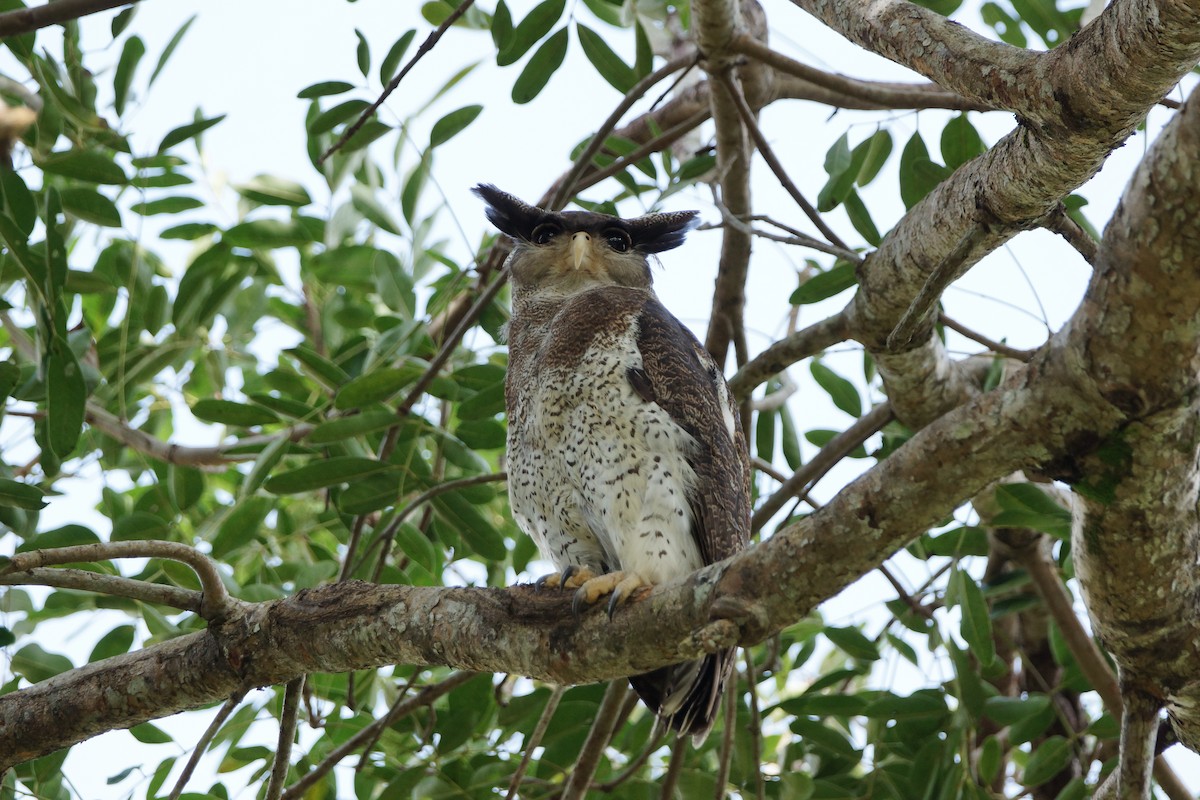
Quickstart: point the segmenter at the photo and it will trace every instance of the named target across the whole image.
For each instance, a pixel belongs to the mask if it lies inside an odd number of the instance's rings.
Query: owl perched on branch
[[[512,285],[512,318],[508,328],[509,362],[507,381],[509,498],[516,521],[561,572],[539,583],[574,589],[577,612],[607,596],[609,613],[654,584],[670,581],[738,552],[749,534],[749,464],[738,414],[720,369],[692,334],[662,306],[652,288],[648,256],[680,246],[696,219],[696,212],[655,213],[629,220],[592,212],[551,212],[529,205],[489,184],[473,190],[488,204],[487,217],[516,243],[508,262]],[[629,678],[642,700],[670,727],[701,741],[713,724],[725,682],[733,669],[734,649]]]

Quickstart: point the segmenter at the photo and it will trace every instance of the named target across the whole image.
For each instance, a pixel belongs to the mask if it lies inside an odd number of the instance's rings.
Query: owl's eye
[[[618,252],[627,252],[630,248],[632,243],[631,238],[628,233],[620,229],[613,228],[604,231],[605,240],[612,249]]]
[[[556,223],[543,223],[534,229],[531,236],[531,241],[535,244],[539,245],[546,244],[561,232],[561,228]]]

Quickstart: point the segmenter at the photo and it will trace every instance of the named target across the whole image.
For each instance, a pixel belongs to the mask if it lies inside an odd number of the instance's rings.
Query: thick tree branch
[[[1200,96],[1195,92],[1148,152],[1106,231],[1090,288],[1077,317],[1088,325],[1071,326],[1070,338],[1087,357],[1101,389],[1114,405],[1139,419],[1105,442],[1103,451],[1077,463],[1086,509],[1073,534],[1073,556],[1096,632],[1120,665],[1123,684],[1164,698],[1180,740],[1195,750],[1200,744],[1200,687],[1194,667],[1200,657],[1200,577],[1194,568],[1200,547],[1200,517],[1196,505],[1200,486],[1200,317],[1195,306],[1200,286],[1193,255],[1200,251],[1200,220],[1194,212],[1200,199]]]

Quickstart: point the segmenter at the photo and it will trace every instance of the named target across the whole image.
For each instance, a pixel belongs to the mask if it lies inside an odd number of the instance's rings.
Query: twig
[[[1000,342],[995,341],[969,328],[953,319],[948,317],[944,313],[939,315],[939,321],[948,328],[955,331],[961,335],[986,347],[994,353],[1026,362],[1031,360],[1035,351],[1026,350],[1015,348]]]
[[[169,796],[168,800],[178,800],[182,792],[216,732],[233,711],[240,703],[247,690],[242,689],[227,699],[210,724],[192,749],[192,753],[173,789]]]
[[[797,362],[820,353],[832,346],[850,338],[851,334],[848,315],[843,311],[811,325],[773,344],[742,367],[729,381],[730,393],[738,400],[744,399],[760,384]]]
[[[882,564],[876,569],[885,577],[895,590],[899,598],[915,613],[922,617],[929,619],[933,619],[933,612],[914,598],[904,587],[886,566],[886,564]],[[887,631],[886,626],[881,634]]]
[[[216,562],[193,548],[176,542],[144,540],[140,541],[98,543],[32,551],[15,554],[0,574],[26,571],[35,568],[70,563],[100,561],[116,558],[161,558],[184,563],[193,569],[200,581],[203,593],[200,615],[210,622],[224,617],[235,603],[228,594],[218,571]]]
[[[386,541],[393,540],[396,529],[416,510],[437,496],[468,487],[507,480],[507,471],[502,471],[457,479],[438,484],[419,494],[404,507],[389,524],[382,537]],[[390,551],[390,544],[381,554],[373,580],[378,581],[382,565],[387,561]]]
[[[749,235],[756,236],[785,244],[805,247],[836,256],[856,264],[863,260],[861,255],[854,251],[841,248],[827,243],[796,230],[788,228],[789,235],[782,235],[756,228],[730,214],[722,203],[715,203],[723,217],[722,224],[734,227]],[[719,226],[703,225],[697,229],[702,230],[712,229]],[[772,221],[772,224],[785,228],[782,224]],[[761,218],[760,214],[751,219]]]
[[[921,84],[909,84],[863,81],[823,71],[783,55],[748,34],[736,35],[729,43],[730,49],[782,72],[831,91],[875,105],[880,109],[923,108],[933,107],[962,110],[995,110],[991,107],[943,89],[935,83]]]
[[[886,346],[890,353],[905,350],[915,337],[947,287],[953,282],[959,267],[988,233],[981,224],[972,224],[956,245],[936,266],[928,276],[917,295],[906,309],[900,320],[887,338]]]
[[[656,726],[650,740],[637,757],[628,763],[621,773],[608,781],[595,785],[595,790],[609,793],[635,775],[644,765],[652,754],[661,746],[662,740],[666,734],[666,727]],[[631,698],[636,705],[637,697],[631,695]]]
[[[714,800],[726,800],[726,789],[731,764],[734,738],[736,730],[737,704],[736,677],[736,670],[732,676],[735,684],[724,694],[724,722],[722,734],[722,743],[719,756],[718,769],[715,777]]]
[[[809,462],[794,473],[776,492],[766,499],[752,515],[751,531],[759,531],[790,498],[803,494],[850,452],[894,418],[890,404],[884,403],[873,409],[827,443]]]
[[[504,800],[517,800],[519,787],[531,761],[533,753],[539,745],[552,719],[562,697],[565,693],[566,687],[555,685],[534,729],[523,744],[523,751],[522,758],[511,779],[508,791]]]
[[[344,146],[377,111],[382,104],[398,86],[402,80],[421,58],[430,52],[447,30],[470,8],[475,0],[463,0],[442,23],[437,29],[430,33],[412,57],[389,83],[379,97],[361,113],[358,119],[343,132],[342,136],[319,157],[317,163],[321,167],[329,157]]]
[[[299,703],[305,682],[305,676],[301,675],[287,683],[283,700],[277,745],[268,788],[265,796],[266,800],[279,800],[284,788],[290,763],[290,757],[297,724]]]
[[[29,568],[16,573],[8,572],[0,575],[0,585],[38,585],[90,591],[111,596],[118,596],[166,606],[199,614],[203,596],[201,592],[178,587],[151,583],[134,579],[69,568]]]
[[[0,37],[7,37],[31,32],[55,24],[71,21],[87,15],[126,5],[131,5],[138,0],[59,0],[30,8],[18,9],[0,14]]]
[[[750,731],[752,755],[752,761],[755,765],[756,789],[756,800],[765,800],[765,782],[762,767],[762,717],[759,702],[757,685],[758,679],[751,651],[747,649],[743,651],[750,712]]]
[[[1099,257],[1099,245],[1083,228],[1078,222],[1069,216],[1064,205],[1060,202],[1047,217],[1047,227],[1067,241],[1091,266],[1095,266]]]
[[[305,423],[291,426],[276,433],[255,435],[241,438],[231,444],[212,446],[186,446],[162,441],[151,435],[131,426],[90,400],[86,407],[86,420],[93,428],[106,434],[129,448],[162,462],[185,466],[204,467],[208,466],[217,467],[237,462],[251,461],[257,456],[253,453],[230,453],[232,449],[249,448],[267,444],[285,438],[297,442],[308,436],[315,426]]]
[[[751,466],[755,469],[767,475],[781,484],[787,480],[787,476],[775,468],[770,462],[756,455],[751,456]]]
[[[783,187],[830,243],[844,250],[852,249],[826,225],[814,206],[811,205],[791,180],[782,164],[775,155],[755,119],[754,114],[741,92],[726,73],[718,73],[712,76],[724,85],[731,95],[744,125],[754,141],[757,148]]]
[[[649,140],[640,147],[605,167],[584,175],[579,181],[576,191],[582,191],[623,170],[649,155],[664,149],[709,118],[709,110],[701,110]]]
[[[387,713],[359,731],[332,751],[308,773],[282,793],[282,800],[294,800],[304,796],[305,792],[362,743],[372,738],[380,730],[387,728],[398,720],[418,709],[429,705],[448,692],[480,674],[468,671],[458,671],[439,683],[427,686],[415,695],[402,701],[397,701]]]
[[[675,791],[684,761],[683,757],[687,746],[687,738],[682,736],[677,736],[673,744],[667,771],[662,780],[660,795],[661,800],[674,800]]]
[[[613,735],[618,717],[629,689],[624,680],[614,680],[609,685],[598,709],[588,736],[581,749],[560,800],[581,800],[586,796],[601,758]]]
[[[698,53],[692,52],[673,59],[643,78],[635,84],[609,116],[600,126],[566,175],[552,192],[546,208],[553,211],[560,210],[574,193],[574,187],[591,163],[594,156],[601,150],[610,134],[627,111],[652,87],[667,77],[683,68],[693,66],[697,63]]]

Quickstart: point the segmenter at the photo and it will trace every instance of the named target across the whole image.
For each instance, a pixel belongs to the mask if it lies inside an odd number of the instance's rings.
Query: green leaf
[[[942,156],[948,168],[954,169],[985,152],[986,148],[981,137],[972,125],[964,112],[951,119],[942,130],[940,145]]]
[[[1010,16],[994,2],[985,2],[980,9],[980,14],[983,21],[994,29],[1002,41],[1013,46],[1023,48],[1027,47],[1027,41],[1022,29],[1020,21]]]
[[[755,455],[769,463],[773,461],[775,446],[775,430],[776,412],[769,409],[762,409],[757,413],[755,423]]]
[[[794,291],[789,299],[789,303],[796,305],[815,303],[834,296],[858,284],[855,265],[841,261],[832,268],[824,272],[817,273],[804,282]]]
[[[340,94],[349,91],[354,88],[354,84],[343,81],[324,81],[309,85],[298,93],[297,97],[301,99],[312,99],[325,96]]]
[[[277,205],[299,207],[310,204],[312,200],[305,188],[297,182],[260,173],[245,184],[234,185],[234,189],[245,198],[254,202],[266,205]]]
[[[597,73],[622,94],[628,93],[638,81],[638,77],[633,68],[626,64],[612,49],[601,35],[581,23],[576,23],[576,29],[584,54],[596,69]]]
[[[371,62],[369,45],[365,37],[360,30],[356,28],[354,32],[358,40],[356,51],[356,59],[358,67],[364,77],[369,76]]]
[[[497,382],[479,391],[456,406],[458,417],[463,420],[472,420],[490,418],[504,411],[505,405],[504,382]]]
[[[19,508],[29,510],[39,510],[47,505],[44,499],[45,494],[41,489],[35,486],[6,478],[0,478],[0,506]]]
[[[228,245],[253,249],[273,249],[289,247],[297,247],[313,242],[310,229],[297,219],[280,220],[276,219],[260,219],[241,223],[230,228],[222,234],[222,241]]]
[[[306,439],[309,444],[321,445],[380,431],[399,424],[400,420],[393,411],[374,409],[357,414],[321,423],[314,429]]]
[[[449,492],[433,498],[431,502],[436,512],[461,538],[475,553],[490,561],[502,561],[508,556],[502,536],[477,508],[457,492]]]
[[[492,19],[490,31],[497,52],[501,52],[506,49],[513,32],[511,12],[504,0],[498,0]]]
[[[951,591],[958,602],[961,613],[960,633],[981,665],[986,668],[996,657],[988,606],[982,592],[974,579],[962,569],[955,569],[951,577]]]
[[[828,150],[824,162],[824,169],[830,177],[836,177],[850,168],[852,160],[851,151],[847,134],[843,133]]]
[[[328,389],[336,389],[349,381],[350,377],[343,369],[331,361],[305,345],[300,345],[284,351],[297,359],[307,373],[318,380]]]
[[[468,105],[451,112],[439,119],[433,126],[430,137],[430,148],[436,147],[446,142],[473,122],[483,109],[483,105]]]
[[[779,410],[781,434],[781,446],[785,461],[792,470],[798,469],[803,463],[797,430],[794,420],[786,403]]]
[[[562,15],[566,5],[565,0],[543,0],[513,29],[506,48],[497,52],[497,66],[505,66],[515,63],[537,42],[547,35]]]
[[[1010,726],[1018,722],[1035,717],[1048,711],[1052,711],[1050,698],[1044,695],[1031,695],[1027,698],[1000,696],[990,697],[985,700],[983,708],[985,716],[997,723],[1004,726]]]
[[[411,226],[415,221],[416,207],[432,164],[432,151],[427,150],[422,155],[421,159],[406,178],[401,194],[401,208],[404,218]]]
[[[943,180],[950,171],[930,159],[926,146],[918,131],[912,135],[901,153],[899,172],[901,197],[907,209],[911,209]]]
[[[1070,741],[1061,736],[1051,736],[1041,743],[1031,755],[1022,774],[1022,783],[1028,787],[1038,786],[1052,779],[1068,766],[1072,757],[1072,749]]]
[[[275,423],[279,421],[276,414],[264,408],[223,399],[205,398],[197,401],[191,407],[193,415],[202,421],[238,427],[250,427]]]
[[[151,723],[147,722],[129,728],[129,732],[137,741],[147,744],[166,744],[175,741],[166,732]]]
[[[1024,527],[1038,530],[1064,540],[1069,540],[1072,520],[1071,512],[1059,505],[1037,486],[1029,483],[1014,483],[997,486],[994,497],[1002,510],[988,521],[995,527]]]
[[[835,627],[831,626],[823,629],[823,633],[832,643],[851,657],[867,661],[874,661],[880,659],[880,654],[875,643],[866,637],[859,628],[849,627]]]
[[[123,47],[114,76],[114,108],[119,116],[124,114],[128,93],[136,67],[145,53],[145,45],[139,37],[131,36],[126,41]]]
[[[30,236],[38,220],[37,206],[32,194],[18,173],[12,170],[0,170],[0,187],[3,191],[4,201],[4,206],[19,230],[22,238]]]
[[[813,361],[810,366],[810,370],[815,380],[830,396],[834,403],[839,409],[852,416],[858,417],[862,414],[861,399],[857,390],[851,382],[835,373],[819,361]]]
[[[396,530],[396,543],[400,551],[409,558],[415,561],[432,574],[438,574],[441,568],[441,558],[433,542],[423,533],[413,525],[406,522],[398,526]]]
[[[216,233],[219,229],[213,223],[184,223],[163,230],[159,237],[163,239],[194,240]]]
[[[528,103],[536,97],[546,85],[553,74],[562,64],[566,54],[569,36],[565,26],[548,38],[538,49],[530,59],[513,86],[511,95],[514,102],[518,104]]]
[[[886,162],[893,149],[893,142],[890,134],[887,130],[879,129],[866,141],[868,142],[863,160],[856,177],[856,182],[859,186],[864,187],[873,181]]]
[[[142,511],[135,511],[117,519],[114,523],[110,537],[111,541],[127,541],[161,539],[166,538],[168,534],[168,529],[164,520],[158,515]]]
[[[82,220],[106,227],[121,227],[122,223],[119,210],[110,199],[94,190],[80,187],[62,188],[59,192],[64,210]]]
[[[264,488],[274,494],[291,494],[312,491],[330,486],[342,484],[394,469],[391,465],[373,459],[348,456],[339,456],[313,463],[277,474],[265,482]]]
[[[131,625],[121,625],[112,629],[99,640],[93,649],[88,659],[90,663],[128,652],[133,643],[135,635],[135,628]]]
[[[943,695],[934,691],[920,691],[908,696],[902,696],[886,693],[869,703],[862,713],[869,718],[878,718],[901,721],[934,720],[943,718],[947,713],[948,709]]]
[[[851,189],[843,199],[842,203],[847,215],[856,231],[872,246],[878,246],[882,238],[870,215],[868,210],[856,191]]]
[[[47,398],[47,414],[46,421],[49,446],[52,452],[63,459],[76,447],[84,422],[85,405],[88,393],[80,365],[65,340],[55,339],[46,362]]]
[[[409,365],[404,367],[377,369],[350,381],[340,388],[334,400],[334,407],[340,410],[359,408],[386,400],[406,386],[414,382],[422,371]]]
[[[401,61],[415,37],[416,29],[410,29],[401,36],[392,46],[381,63],[380,72],[380,79],[382,84],[387,85],[391,82],[399,70]]]
[[[198,119],[191,123],[177,127],[168,133],[163,139],[156,151],[161,154],[178,144],[195,137],[222,121],[226,115],[222,114],[215,117]]]
[[[197,15],[194,14],[186,20],[174,34],[162,52],[148,81],[148,87],[153,85],[155,81],[164,68],[192,24],[195,20]]]
[[[396,505],[400,492],[400,486],[396,476],[391,474],[369,476],[353,482],[337,495],[336,502],[338,509],[349,514],[363,514],[373,512]]]
[[[343,102],[318,114],[308,125],[309,134],[317,135],[331,131],[338,125],[357,117],[371,105],[367,102],[359,99],[351,99]]]
[[[115,163],[111,157],[100,151],[77,148],[71,150],[54,152],[35,162],[44,172],[99,184],[124,185],[128,183],[129,179],[121,167]]]
[[[36,643],[30,643],[11,656],[8,666],[12,673],[23,676],[32,683],[37,683],[72,669],[74,666],[68,658],[62,655],[48,652]]]
[[[400,235],[402,231],[390,212],[379,201],[374,190],[364,184],[354,183],[350,186],[352,206],[369,221],[385,231],[394,235]]]
[[[137,203],[130,205],[130,210],[143,216],[152,216],[160,214],[174,214],[203,207],[204,203],[197,198],[185,196],[172,196],[150,201]]]

